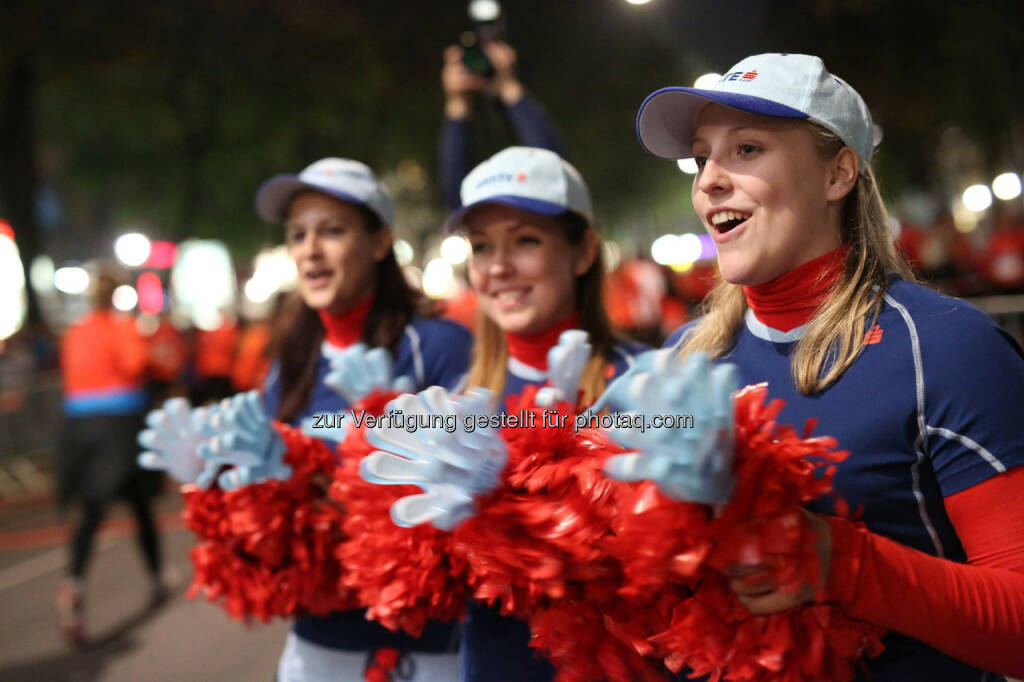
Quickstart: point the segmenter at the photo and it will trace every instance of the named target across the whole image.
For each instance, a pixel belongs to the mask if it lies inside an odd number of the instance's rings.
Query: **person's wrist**
[[[470,111],[470,103],[467,97],[459,95],[447,97],[445,103],[445,116],[450,119],[459,120],[468,118]]]
[[[500,80],[496,83],[496,87],[499,97],[506,106],[512,106],[518,103],[524,97],[524,88],[518,79],[514,77],[509,77]]]
[[[820,601],[846,606],[853,602],[860,576],[860,571],[868,539],[866,531],[846,519],[828,516],[824,517],[829,527],[831,550],[830,562],[825,575],[825,588]]]

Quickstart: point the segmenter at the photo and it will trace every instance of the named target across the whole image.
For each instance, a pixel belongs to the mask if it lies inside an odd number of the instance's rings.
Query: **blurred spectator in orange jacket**
[[[193,402],[198,405],[211,401],[217,401],[232,394],[231,376],[238,348],[239,332],[237,324],[227,311],[222,311],[223,323],[215,329],[209,331],[200,329],[195,332],[195,366],[197,378]]]
[[[58,478],[61,506],[75,499],[81,500],[81,517],[72,537],[70,570],[57,595],[58,624],[66,638],[78,644],[84,637],[82,614],[83,575],[91,552],[93,538],[109,503],[120,496],[130,502],[138,522],[140,542],[150,574],[153,599],[161,599],[165,592],[160,579],[160,558],[158,540],[150,507],[152,497],[160,490],[160,473],[144,471],[136,465],[137,446],[134,438],[143,425],[147,399],[143,384],[147,357],[146,346],[132,318],[115,314],[112,304],[112,294],[119,282],[108,273],[101,273],[96,279],[93,310],[68,328],[61,341],[65,418],[58,453]]]
[[[148,350],[147,371],[149,378],[150,395],[153,402],[160,402],[169,397],[179,394],[188,357],[188,345],[184,336],[173,324],[169,314],[165,312],[159,316],[156,329],[145,338]]]
[[[270,366],[270,357],[268,349],[271,338],[271,325],[269,321],[264,320],[251,323],[242,332],[237,356],[231,375],[232,388],[238,392],[247,391],[261,388]]]

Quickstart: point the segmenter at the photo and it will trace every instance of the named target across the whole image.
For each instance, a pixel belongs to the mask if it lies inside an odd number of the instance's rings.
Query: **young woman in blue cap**
[[[581,373],[579,405],[590,405],[604,390],[606,381],[625,371],[643,347],[616,339],[603,306],[602,295],[604,272],[600,240],[596,232],[589,192],[578,171],[552,151],[537,148],[511,147],[482,162],[465,177],[461,188],[462,207],[452,217],[448,226],[465,234],[472,248],[467,274],[480,304],[468,386],[486,388],[505,399],[531,386],[542,386],[549,381],[548,353],[567,329],[585,330],[593,351]],[[524,622],[500,615],[496,609],[472,603],[462,633],[463,678],[466,682],[543,681],[554,677],[554,668],[529,647],[530,630]],[[577,396],[563,396],[573,402]]]
[[[418,389],[437,385],[454,388],[464,380],[471,343],[470,335],[455,323],[424,317],[420,297],[408,284],[392,251],[394,204],[372,171],[364,163],[329,157],[316,162],[297,175],[278,175],[265,182],[256,196],[256,211],[266,221],[284,223],[286,244],[298,272],[297,294],[280,322],[273,363],[262,392],[262,410],[256,394],[241,394],[216,409],[218,417],[209,421],[218,436],[210,439],[199,426],[191,429],[193,447],[165,428],[167,415],[150,416],[151,431],[144,432],[139,442],[156,452],[145,452],[139,460],[153,467],[179,471],[178,480],[197,481],[200,495],[215,474],[222,490],[231,490],[273,479],[288,480],[295,472],[281,460],[286,446],[270,424],[270,417],[295,427],[315,414],[339,415],[349,408],[349,401],[327,382],[336,362],[358,344],[390,351],[392,377]],[[458,673],[457,632],[454,623],[429,622],[419,638],[393,633],[366,618],[363,609],[299,617],[289,635],[277,669],[277,682],[318,682],[391,678],[394,673],[410,680],[438,682],[454,679]],[[207,462],[198,475],[186,463],[194,448]],[[212,413],[192,412],[193,425]],[[218,468],[224,464],[235,464],[224,472]]]
[[[323,383],[330,362],[320,350],[342,349],[357,343],[389,349],[393,355],[393,375],[409,377],[418,388],[434,385],[453,387],[464,378],[471,339],[457,324],[420,316],[420,297],[409,287],[392,252],[394,204],[370,169],[357,161],[329,158],[314,163],[296,176],[278,175],[265,182],[256,196],[256,210],[264,220],[284,223],[286,244],[298,270],[298,294],[278,345],[277,360],[263,389],[266,412],[293,426],[313,413],[339,413],[348,407],[345,400]],[[447,680],[455,673],[457,635],[453,624],[429,623],[420,639],[393,633],[366,618],[361,610],[320,617],[309,616],[297,618],[278,667],[278,682],[306,682],[347,679],[362,680],[376,650],[395,649],[407,659],[397,665],[416,680]]]
[[[996,680],[985,672],[1024,676],[1024,502],[1017,492],[1024,483],[1024,425],[1018,409],[1024,399],[1024,359],[1016,342],[974,307],[915,283],[895,249],[871,164],[874,126],[865,103],[847,83],[827,72],[818,57],[771,53],[742,60],[711,89],[665,88],[650,95],[639,110],[638,131],[642,144],[655,155],[671,159],[695,157],[699,170],[692,187],[693,206],[717,246],[722,281],[711,295],[704,316],[677,331],[666,343],[685,355],[699,351],[738,366],[742,385],[768,381],[770,397],[786,400],[779,421],[797,425],[816,418],[816,434],[835,436],[851,456],[838,465],[834,486],[852,509],[861,508],[866,531],[830,515],[826,502],[814,507],[823,585],[807,584],[797,594],[777,588],[758,565],[733,565],[727,573],[740,600],[755,614],[775,613],[818,598],[840,605],[851,617],[889,629],[885,653],[868,663],[869,679]]]

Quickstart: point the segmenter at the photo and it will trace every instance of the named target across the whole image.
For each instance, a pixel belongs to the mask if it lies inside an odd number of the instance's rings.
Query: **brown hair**
[[[280,371],[278,408],[276,418],[289,423],[301,416],[309,404],[317,379],[317,366],[321,353],[320,347],[324,339],[324,330],[317,311],[307,306],[296,292],[285,305],[283,313],[275,326],[274,339],[271,344],[271,354],[278,359]],[[409,284],[395,258],[392,250],[376,264],[374,300],[366,322],[362,341],[372,347],[396,348],[406,326],[414,314],[426,314],[426,302]],[[360,213],[365,230],[372,234],[382,229],[383,223],[378,215],[364,206],[352,203]]]
[[[588,270],[577,278],[575,296],[580,328],[588,333],[593,353],[585,367],[580,382],[584,405],[597,399],[605,389],[605,369],[608,355],[616,340],[603,303],[604,266],[600,245],[594,261]],[[504,334],[497,324],[478,310],[472,360],[467,385],[487,388],[496,396],[503,394],[507,373],[508,353]],[[582,243],[587,230],[591,229],[586,219],[576,213],[568,212],[559,217],[559,223],[569,244],[574,246]]]
[[[820,392],[838,379],[854,361],[864,345],[867,320],[873,324],[881,309],[890,274],[895,273],[912,282],[914,278],[905,260],[897,253],[877,182],[870,166],[862,168],[854,187],[844,200],[841,222],[841,241],[849,247],[843,271],[814,315],[791,355],[792,374],[799,391],[808,395]],[[699,350],[713,357],[722,357],[731,349],[742,326],[747,305],[742,286],[720,280],[704,304],[704,316],[685,341],[681,351],[684,356]],[[806,123],[815,135],[818,149],[824,159],[834,158],[846,145],[837,135],[816,124]]]

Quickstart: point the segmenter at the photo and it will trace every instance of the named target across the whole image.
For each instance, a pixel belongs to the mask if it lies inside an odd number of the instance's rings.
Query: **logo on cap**
[[[757,78],[758,74],[756,70],[746,71],[748,72],[736,71],[725,74],[719,81],[719,83],[727,81],[737,81],[735,80],[751,81]]]

